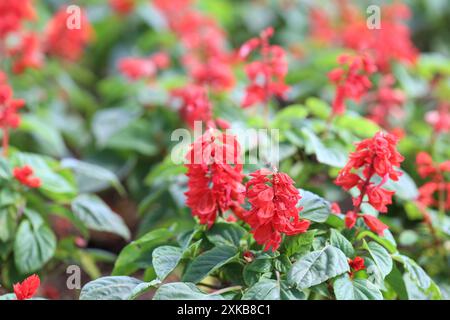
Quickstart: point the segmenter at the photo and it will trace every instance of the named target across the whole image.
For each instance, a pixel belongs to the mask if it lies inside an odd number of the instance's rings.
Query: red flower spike
[[[146,79],[150,79],[156,76],[157,72],[169,66],[170,62],[169,58],[167,54],[162,52],[160,52],[146,58],[139,58],[129,57],[119,60],[118,67],[121,73],[129,79],[131,80]]]
[[[377,218],[373,216],[368,214],[367,214],[362,215],[362,216],[366,225],[368,226],[370,230],[376,233],[380,236],[384,236],[384,230],[389,228],[388,227],[388,226],[383,223]]]
[[[360,208],[363,203],[368,203],[374,208],[382,213],[387,211],[387,205],[391,204],[394,192],[381,187],[390,179],[397,181],[402,173],[396,169],[404,159],[395,148],[398,140],[394,135],[378,132],[373,138],[367,139],[356,144],[356,151],[350,154],[348,163],[344,167],[339,173],[334,183],[348,190],[356,187],[359,191],[359,195],[353,198],[354,210],[347,213],[345,220],[347,228],[353,228],[360,213]],[[374,217],[370,217],[366,219],[366,215],[363,215],[364,220],[370,229],[374,230],[378,233],[382,233],[386,226],[380,222]],[[377,175],[382,181],[376,184],[371,179]],[[371,218],[376,219],[378,223]]]
[[[190,128],[194,128],[195,121],[200,121],[208,127],[214,127],[212,119],[212,106],[208,99],[207,91],[204,87],[196,85],[188,85],[184,87],[176,89],[171,92],[171,100],[174,105],[179,111],[181,117]],[[218,123],[223,124],[220,120]]]
[[[268,250],[271,248],[273,252],[280,246],[282,233],[289,236],[305,232],[310,225],[309,221],[300,219],[299,214],[302,208],[297,207],[298,202],[301,198],[299,192],[293,185],[293,181],[286,173],[273,172],[267,169],[261,169],[251,174],[252,179],[246,183],[246,194],[252,209],[244,214],[244,219],[250,226],[255,239],[258,244],[264,245],[264,250]]]
[[[242,216],[242,209],[240,206],[244,201],[244,193],[245,189],[241,182],[243,178],[242,169],[242,164],[240,160],[240,148],[239,144],[234,136],[230,136],[213,129],[209,129],[206,133],[191,145],[191,149],[186,156],[188,162],[186,166],[188,169],[187,175],[189,179],[186,204],[192,210],[192,215],[198,217],[201,224],[207,224],[210,228],[214,223],[218,214],[222,214],[229,209],[237,216]]]
[[[22,283],[17,283],[13,285],[13,289],[16,296],[17,300],[24,300],[32,298],[35,294],[37,290],[40,285],[40,280],[38,276],[34,274],[29,277],[25,279]]]
[[[10,1],[6,0],[2,0],[0,3],[0,10],[1,14],[0,25],[0,39],[5,38],[8,34],[21,30],[22,24],[25,20],[31,20],[35,18],[35,11],[33,7],[32,0]]]

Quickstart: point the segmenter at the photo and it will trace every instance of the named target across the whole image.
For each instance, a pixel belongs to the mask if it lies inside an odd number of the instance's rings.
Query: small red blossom
[[[188,85],[182,88],[174,89],[171,93],[171,100],[177,110],[178,109],[181,117],[190,128],[194,128],[195,121],[200,121],[208,127],[213,127],[212,114],[212,106],[207,95],[207,91],[204,87],[196,85]]]
[[[36,69],[40,68],[43,64],[44,60],[44,55],[41,47],[41,43],[39,38],[36,33],[29,32],[21,35],[20,40],[18,44],[12,48],[10,48],[8,53],[11,57],[13,61],[13,65],[12,68],[14,73],[19,74],[23,73],[26,69],[31,68]]]
[[[377,70],[371,58],[367,55],[362,54],[354,56],[346,55],[341,55],[338,59],[338,61],[341,66],[331,71],[328,75],[329,79],[336,87],[336,93],[332,104],[333,110],[333,114],[341,114],[345,112],[345,99],[351,99],[358,102],[360,98],[365,95],[372,85],[371,81],[369,80],[369,76]]]
[[[299,191],[294,186],[294,182],[287,174],[278,172],[273,172],[267,169],[260,169],[249,175],[253,178],[246,185],[246,194],[252,209],[244,214],[244,219],[250,226],[255,239],[258,244],[264,245],[264,250],[277,250],[281,242],[281,234],[285,234],[289,236],[305,232],[310,225],[309,221],[300,219],[299,213],[303,209],[297,206],[298,202],[301,198]]]
[[[362,219],[363,217],[365,223],[369,228],[372,231],[376,233],[380,236],[383,236],[384,234],[384,230],[388,229],[388,226],[383,223],[377,218],[373,216],[368,214],[366,214],[362,215]]]
[[[24,280],[20,283],[17,283],[13,285],[13,289],[16,296],[17,300],[24,300],[32,298],[35,294],[37,290],[40,285],[40,281],[39,277],[35,273]]]
[[[270,45],[269,40],[272,36],[274,32],[273,28],[268,28],[261,32],[260,37],[248,40],[239,50],[239,55],[242,59],[248,57],[251,53],[260,47],[261,60],[252,62],[245,66],[245,71],[250,82],[246,89],[246,93],[242,105],[244,108],[252,106],[258,103],[266,103],[271,97],[275,96],[283,98],[289,89],[285,82],[285,78],[288,71],[288,66],[286,57],[286,53],[283,48],[275,45]]]
[[[70,9],[69,12],[66,7],[62,7],[47,24],[45,32],[45,50],[51,54],[70,61],[77,61],[81,56],[85,47],[93,38],[94,34],[93,29],[84,11],[81,11],[79,25],[74,25],[72,29],[68,27],[69,22],[75,23],[78,21],[72,21]]]
[[[26,165],[22,167],[17,167],[13,169],[13,176],[22,184],[30,188],[37,188],[41,186],[41,180],[38,178],[33,176],[33,169],[29,166]]]
[[[138,58],[130,57],[124,58],[119,61],[118,67],[121,73],[131,80],[136,80],[140,79],[145,78],[149,79],[155,76],[157,72],[168,67],[170,63],[169,57],[166,53],[160,52],[146,58]]]
[[[245,188],[241,183],[243,178],[242,169],[242,162],[240,159],[240,147],[238,142],[234,136],[228,135],[211,128],[207,132],[191,145],[191,149],[186,156],[187,162],[188,191],[185,193],[187,197],[186,205],[192,210],[192,215],[198,217],[201,224],[207,224],[210,228],[215,221],[218,214],[222,214],[228,210],[233,211],[238,217],[242,215],[240,206],[244,201],[244,194]]]
[[[253,253],[252,252],[247,250],[243,253],[243,257],[246,262],[249,263],[253,261],[255,257]]]
[[[450,132],[450,103],[443,102],[438,106],[437,110],[430,111],[425,114],[425,119],[429,124],[433,126],[434,131],[437,133],[446,133]]]
[[[331,212],[335,214],[341,214],[341,209],[338,203],[337,202],[333,202],[331,205]]]
[[[365,264],[364,258],[360,257],[361,256],[357,256],[353,259],[348,259],[348,262],[351,269],[355,272],[366,269],[365,268]]]
[[[396,169],[404,159],[396,149],[398,139],[391,134],[378,132],[373,138],[367,139],[360,142],[356,145],[356,151],[350,154],[348,162],[339,173],[334,183],[347,190],[357,187],[359,191],[359,195],[353,198],[354,210],[347,213],[345,220],[347,228],[353,228],[360,212],[361,203],[365,202],[369,204],[374,208],[382,213],[387,212],[387,205],[391,204],[394,192],[381,187],[390,179],[397,181],[402,173]],[[386,226],[377,219],[371,216],[363,215],[364,220],[369,228],[378,233],[382,233]],[[375,183],[373,179],[376,175],[382,181]]]
[[[134,9],[135,5],[135,0],[108,0],[108,2],[111,8],[120,15],[126,15],[128,14]]]

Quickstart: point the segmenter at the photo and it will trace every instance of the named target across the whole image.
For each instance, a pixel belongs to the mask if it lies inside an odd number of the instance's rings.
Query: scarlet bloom
[[[273,28],[268,28],[261,32],[260,37],[251,39],[242,46],[239,51],[239,56],[244,59],[252,52],[259,48],[261,57],[261,61],[254,61],[250,63],[245,67],[245,71],[250,82],[246,89],[246,93],[241,106],[245,108],[259,103],[267,103],[270,98],[274,96],[283,98],[289,89],[285,82],[285,78],[288,71],[288,66],[286,57],[286,53],[283,48],[275,45],[270,45],[269,40],[273,35],[274,31]]]
[[[433,126],[434,131],[437,133],[446,133],[450,132],[450,103],[443,102],[438,106],[437,110],[430,111],[425,114],[425,119],[429,124]]]
[[[44,59],[43,51],[42,50],[40,40],[37,34],[31,32],[22,34],[20,38],[20,42],[15,46],[9,50],[9,54],[13,60],[13,73],[19,74],[23,72],[28,68],[38,69],[42,66]]]
[[[334,114],[341,114],[345,112],[345,99],[351,99],[357,102],[364,95],[365,95],[372,85],[371,81],[369,80],[369,76],[376,71],[376,67],[369,56],[364,54],[355,56],[345,55],[341,55],[338,59],[338,61],[341,66],[331,71],[328,75],[329,79],[336,87],[336,93],[332,105]]]
[[[26,165],[22,167],[17,167],[13,169],[13,176],[22,184],[29,187],[30,188],[37,188],[41,186],[41,180],[38,178],[33,176],[33,170],[30,166]]]
[[[35,12],[32,4],[32,0],[13,1],[7,0],[0,0],[0,11],[1,15],[0,24],[0,39],[8,35],[9,33],[19,31],[22,26],[22,22],[25,20],[30,20],[35,18]]]
[[[79,21],[73,21],[72,12],[65,7],[64,7],[59,10],[47,24],[45,32],[45,43],[46,51],[51,54],[70,61],[75,61],[80,58],[86,45],[93,39],[93,29],[84,11],[81,11],[79,25],[76,25]],[[69,29],[68,25],[73,22],[73,27]]]
[[[108,0],[109,4],[112,9],[116,12],[121,15],[126,15],[130,13],[134,8],[135,4],[135,0]]]
[[[337,202],[333,202],[331,205],[331,209],[332,213],[337,214],[341,214],[341,209],[338,203]]]
[[[387,205],[391,204],[394,192],[381,187],[390,179],[397,181],[402,173],[396,169],[404,159],[396,149],[396,145],[398,140],[395,136],[387,133],[377,132],[373,138],[367,139],[360,142],[356,145],[356,151],[350,154],[348,163],[344,167],[339,173],[334,183],[348,190],[356,187],[359,191],[359,195],[353,198],[353,202],[355,209],[347,214],[345,220],[347,228],[352,228],[355,224],[360,210],[361,204],[365,202],[369,204],[374,208],[382,213],[387,212]],[[373,220],[377,218],[369,216],[366,220],[367,215],[363,215],[364,220],[371,230],[375,230],[378,234],[386,226]],[[382,181],[375,183],[372,179],[377,176]]]
[[[373,216],[368,214],[367,214],[362,215],[362,216],[366,225],[368,226],[370,230],[376,233],[380,236],[383,236],[384,234],[384,230],[389,228],[388,227],[388,226],[383,223],[377,218]]]
[[[119,61],[119,69],[121,73],[127,77],[132,80],[136,80],[144,78],[151,78],[155,76],[158,71],[166,68],[169,66],[170,62],[169,58],[167,54],[162,52],[160,52],[146,58],[138,58],[130,57],[124,58]]]
[[[264,250],[268,251],[271,247],[273,252],[280,246],[282,233],[290,236],[301,233],[306,232],[310,224],[309,221],[300,219],[299,213],[303,209],[297,206],[298,202],[301,198],[299,191],[294,186],[294,182],[287,174],[279,172],[273,172],[267,169],[260,169],[251,174],[252,179],[246,184],[246,193],[248,200],[251,205],[251,210],[244,214],[244,219],[250,226],[255,239],[258,244],[264,245]]]
[[[212,126],[212,106],[208,99],[206,90],[204,87],[196,85],[188,85],[184,87],[176,89],[171,92],[171,100],[175,108],[179,110],[180,115],[185,122],[189,127],[194,128],[195,121],[200,121],[206,124],[207,128]]]
[[[353,259],[348,259],[348,262],[351,269],[355,272],[365,269],[365,267],[364,262],[365,264],[364,258],[360,257],[361,256],[357,256],[352,260]]]
[[[244,193],[245,189],[241,182],[243,178],[242,169],[242,162],[240,159],[240,147],[238,142],[234,136],[229,135],[222,133],[217,130],[210,128],[207,132],[191,145],[191,149],[186,156],[187,162],[188,191],[185,193],[187,197],[186,205],[192,210],[192,215],[198,217],[201,224],[206,224],[210,227],[215,221],[218,214],[222,214],[228,210],[233,211],[238,217],[242,215],[242,209],[240,206],[244,201]]]
[[[13,285],[13,289],[16,296],[17,300],[24,300],[32,298],[35,294],[37,290],[40,285],[40,281],[39,277],[35,273],[27,278],[21,283],[17,283]]]

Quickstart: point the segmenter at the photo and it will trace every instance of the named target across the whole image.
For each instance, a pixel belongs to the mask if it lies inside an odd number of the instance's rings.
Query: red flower
[[[345,166],[339,173],[334,183],[341,186],[346,190],[356,187],[359,191],[359,195],[353,198],[353,202],[355,209],[347,214],[346,219],[346,226],[351,229],[355,224],[357,216],[360,212],[360,207],[363,202],[369,203],[372,207],[381,212],[387,212],[386,205],[391,204],[394,192],[382,188],[389,178],[395,181],[399,179],[401,172],[396,170],[404,159],[396,150],[397,138],[390,134],[385,134],[378,132],[373,138],[367,139],[358,143],[356,147],[356,151],[350,154],[348,163]],[[377,174],[382,181],[376,184],[372,180]],[[367,222],[373,222],[370,217],[365,223],[371,228]],[[352,170],[359,170],[353,174]]]
[[[40,40],[37,34],[31,32],[22,34],[20,38],[20,42],[15,46],[9,50],[9,54],[13,60],[13,72],[19,74],[23,72],[28,68],[32,68],[37,69],[41,67],[43,63],[44,57],[41,46]]]
[[[13,174],[15,178],[16,179],[22,184],[31,188],[37,188],[41,186],[41,181],[38,177],[33,177],[33,169],[29,166],[25,165],[24,167],[17,167],[13,169]]]
[[[446,133],[450,132],[450,103],[444,102],[439,105],[437,109],[426,113],[425,119],[429,124],[433,126],[435,133]]]
[[[351,269],[355,272],[366,269],[365,268],[364,262],[365,264],[364,258],[360,257],[361,256],[357,256],[352,260],[353,259],[348,259],[348,262]]]
[[[1,15],[0,24],[0,39],[3,38],[10,33],[18,31],[21,29],[23,20],[29,20],[34,19],[35,15],[34,9],[32,5],[32,0],[11,1],[7,0],[0,0],[0,11]]]
[[[274,33],[273,28],[267,28],[261,33],[259,38],[254,38],[249,40],[240,48],[239,52],[240,58],[245,58],[253,51],[260,47],[261,61],[255,61],[248,64],[245,68],[245,70],[250,82],[246,89],[246,94],[242,104],[243,107],[249,107],[258,103],[266,103],[273,96],[284,97],[289,88],[285,83],[285,78],[288,71],[288,67],[285,50],[278,46],[269,44],[269,39]]]
[[[368,226],[370,230],[376,233],[380,236],[383,236],[384,234],[384,230],[389,228],[388,227],[388,226],[383,223],[377,218],[373,216],[368,214],[367,214],[362,215],[362,216],[366,225]]]
[[[109,4],[112,9],[116,12],[121,15],[126,15],[130,13],[134,8],[135,4],[135,0],[108,0]]]
[[[234,136],[227,135],[213,129],[209,129],[205,134],[192,144],[191,148],[186,157],[189,162],[185,165],[188,169],[187,175],[189,179],[186,204],[191,210],[193,216],[197,216],[202,224],[206,224],[210,227],[215,221],[218,213],[223,214],[226,210],[231,210],[238,216],[242,215],[240,206],[244,201],[244,187],[241,183],[243,177],[242,172],[242,164],[240,158],[240,147],[238,142]]]
[[[358,216],[355,212],[351,211],[348,211],[345,217],[345,224],[348,229],[352,229],[356,223],[357,218]]]
[[[351,99],[358,101],[365,94],[372,85],[368,77],[377,70],[369,56],[365,55],[350,56],[348,55],[342,55],[338,58],[338,62],[342,66],[331,71],[328,75],[329,79],[336,87],[336,93],[332,105],[334,114],[341,114],[345,112],[345,99]]]
[[[264,245],[264,250],[269,250],[271,247],[274,252],[280,246],[281,240],[281,232],[289,236],[305,232],[308,228],[311,222],[300,219],[299,214],[302,208],[297,207],[298,202],[301,198],[298,190],[293,186],[294,182],[287,174],[283,173],[273,172],[267,169],[260,169],[251,174],[252,179],[246,184],[246,194],[252,209],[244,214],[244,219],[250,226],[255,239],[258,244]]]
[[[335,202],[334,201],[331,205],[331,212],[335,214],[341,214],[341,210],[339,204]]]
[[[161,52],[146,58],[138,58],[130,57],[124,58],[119,61],[119,68],[120,72],[130,79],[135,80],[143,78],[150,78],[154,77],[159,70],[163,69],[168,67],[170,63],[169,57],[165,53]]]
[[[184,87],[176,89],[171,92],[172,102],[179,111],[181,118],[187,123],[189,127],[194,128],[195,121],[200,121],[208,127],[212,127],[212,106],[209,101],[207,96],[207,92],[205,88],[197,85],[188,85]]]
[[[17,298],[17,300],[24,300],[32,298],[40,285],[40,280],[38,276],[34,274],[29,277],[25,279],[22,283],[17,283],[13,285],[14,292]]]
[[[46,51],[52,54],[67,60],[74,61],[78,60],[81,56],[85,47],[93,38],[93,30],[89,21],[84,11],[81,11],[79,26],[75,25],[77,21],[71,16],[72,12],[68,12],[66,7],[61,8],[47,24],[45,32],[45,39]],[[68,27],[69,22],[73,22],[75,26]]]

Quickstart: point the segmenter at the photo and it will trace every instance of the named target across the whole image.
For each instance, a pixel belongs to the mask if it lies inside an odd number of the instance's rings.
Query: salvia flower
[[[348,263],[350,267],[351,271],[349,273],[351,278],[352,276],[353,278],[354,273],[365,269],[365,263],[364,258],[360,257],[361,256],[357,256],[353,259],[348,259]]]
[[[46,51],[55,56],[71,61],[77,61],[82,56],[84,49],[94,36],[93,29],[84,11],[81,10],[80,21],[72,21],[71,13],[66,7],[62,7],[47,24],[45,32],[45,43]],[[68,28],[69,23],[72,27]]]
[[[355,224],[357,219],[360,214],[360,208],[363,203],[368,203],[375,209],[383,213],[387,212],[387,205],[391,204],[394,192],[382,187],[389,179],[397,181],[403,172],[396,169],[404,159],[396,149],[397,137],[388,133],[377,132],[375,136],[357,143],[356,147],[356,151],[351,153],[349,157],[349,161],[339,173],[334,183],[346,190],[349,190],[356,187],[359,191],[359,195],[353,198],[354,210],[348,212],[345,221],[348,228],[352,228]],[[366,224],[371,230],[381,235],[384,231],[385,227],[375,216],[363,215],[362,216]],[[379,181],[375,181],[377,176]]]
[[[37,177],[33,176],[33,170],[30,166],[26,165],[22,167],[17,167],[13,169],[13,174],[14,178],[20,182],[22,184],[30,188],[37,188],[41,186],[41,180]]]
[[[261,59],[251,62],[245,66],[245,71],[251,83],[247,86],[244,99],[242,103],[242,107],[246,108],[254,105],[258,103],[267,103],[270,98],[274,96],[283,98],[289,89],[285,82],[285,78],[288,71],[288,65],[285,50],[279,46],[275,45],[270,45],[269,40],[274,34],[273,28],[268,28],[263,30],[258,38],[252,38],[242,45],[238,53],[240,58],[245,59],[255,50],[260,49]]]
[[[168,67],[170,63],[169,58],[167,54],[162,52],[158,52],[149,57],[143,58],[128,57],[120,60],[119,61],[118,67],[121,73],[131,80],[136,80],[145,78],[149,79],[155,76],[157,72]]]
[[[43,51],[41,47],[41,42],[37,34],[32,32],[27,32],[20,35],[20,41],[13,47],[8,50],[8,53],[11,57],[13,61],[13,65],[12,68],[14,73],[19,74],[23,73],[28,68],[36,69],[40,68],[43,64],[44,60],[44,56]]]
[[[450,159],[441,163],[435,163],[430,155],[425,152],[419,152],[416,157],[416,161],[418,173],[422,178],[431,180],[419,187],[419,195],[417,201],[423,207],[435,207],[441,210],[450,210],[450,182],[446,181],[444,174],[450,172]]]
[[[363,97],[372,86],[369,76],[376,71],[376,67],[371,59],[368,55],[363,54],[354,56],[348,55],[341,55],[338,59],[340,66],[328,73],[329,80],[336,86],[335,96],[332,104],[333,114],[341,114],[346,111],[345,102],[348,98],[358,102],[362,96]]]
[[[109,0],[108,2],[111,8],[120,15],[126,15],[128,14],[134,9],[135,5],[135,0]]]
[[[450,133],[450,103],[446,102],[441,102],[437,109],[426,113],[425,118],[426,122],[430,124],[433,128],[435,133]]]
[[[20,283],[17,283],[13,285],[13,289],[16,296],[17,300],[24,300],[32,298],[35,294],[40,285],[40,281],[39,277],[35,273],[24,280]]]
[[[210,228],[214,223],[219,213],[221,215],[228,210],[230,210],[239,217],[243,214],[240,206],[244,201],[244,194],[245,188],[241,183],[243,178],[242,169],[242,162],[240,159],[240,146],[235,136],[229,135],[211,128],[192,144],[190,149],[186,156],[187,163],[188,191],[185,193],[187,197],[186,205],[191,209],[192,215],[198,217],[201,224],[207,224]]]
[[[282,234],[290,236],[305,232],[310,225],[309,221],[300,219],[299,215],[302,208],[298,207],[298,203],[301,198],[299,191],[294,187],[294,182],[287,174],[279,172],[273,172],[267,169],[261,169],[250,174],[251,180],[246,183],[246,193],[248,200],[251,205],[251,209],[244,214],[244,219],[250,226],[255,239],[258,244],[264,245],[264,250],[268,250],[271,248],[273,252],[279,248]]]

